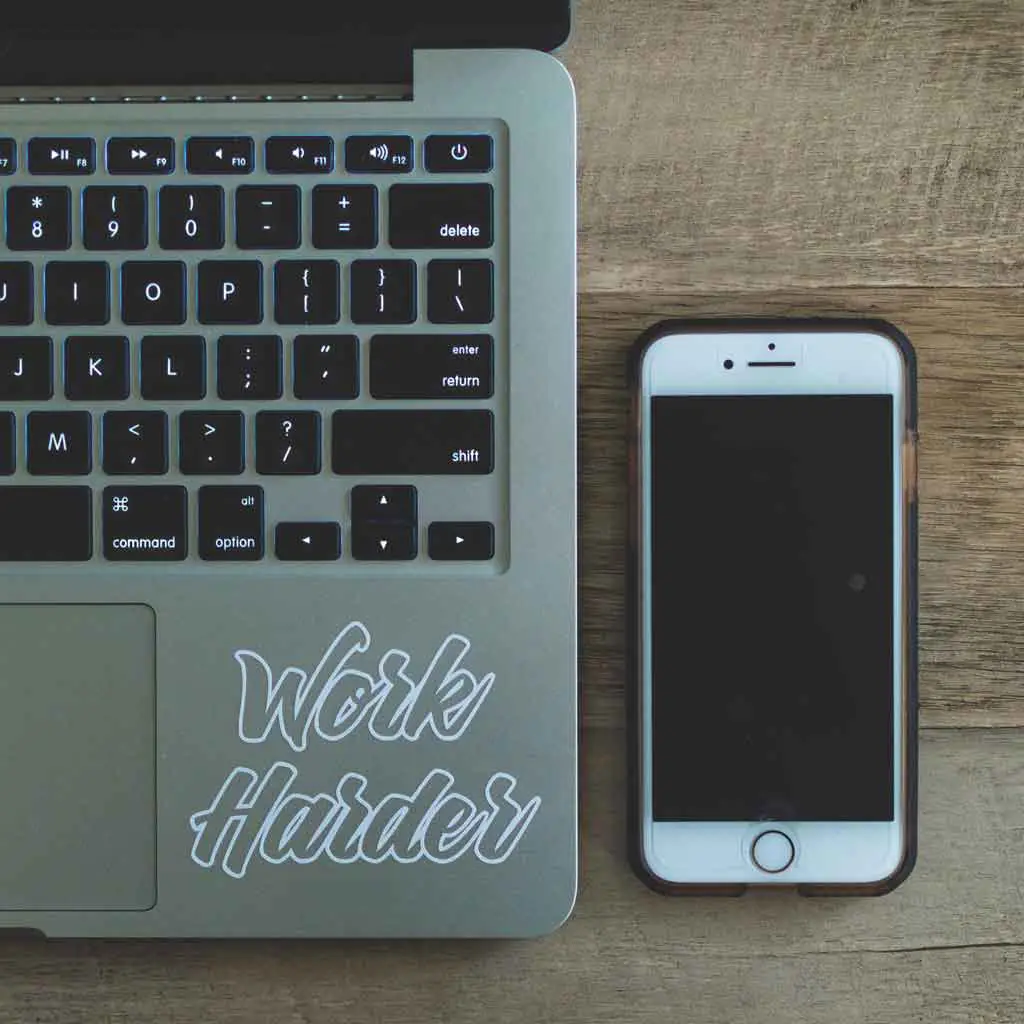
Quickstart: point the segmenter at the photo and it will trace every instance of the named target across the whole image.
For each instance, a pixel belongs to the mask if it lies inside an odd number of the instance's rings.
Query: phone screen
[[[651,400],[651,560],[653,817],[661,821],[894,821],[893,401],[890,396],[755,396],[707,397],[654,396]]]

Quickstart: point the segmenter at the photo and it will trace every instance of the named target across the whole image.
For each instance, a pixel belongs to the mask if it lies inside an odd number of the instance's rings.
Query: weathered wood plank
[[[565,55],[578,85],[581,128],[581,277],[584,291],[781,288],[817,284],[1019,284],[1024,281],[1020,213],[1024,193],[1024,125],[1019,112],[1024,80],[1024,5],[976,0],[773,0],[761,3],[723,3],[704,0],[579,0],[577,32]]]

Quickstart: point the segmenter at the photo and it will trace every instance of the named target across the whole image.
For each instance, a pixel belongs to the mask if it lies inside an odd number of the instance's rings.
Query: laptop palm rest
[[[0,610],[0,778],[4,780],[0,810],[0,910],[146,910],[155,904],[155,615],[144,605],[1,605]]]

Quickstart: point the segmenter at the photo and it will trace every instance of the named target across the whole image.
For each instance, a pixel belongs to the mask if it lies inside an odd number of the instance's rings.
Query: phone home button
[[[795,857],[795,846],[789,836],[778,830],[773,829],[762,832],[753,841],[751,848],[751,857],[755,865],[765,873],[776,874],[783,872],[791,865]]]

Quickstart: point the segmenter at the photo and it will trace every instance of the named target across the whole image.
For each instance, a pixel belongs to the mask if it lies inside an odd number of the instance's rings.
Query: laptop
[[[60,25],[42,8],[36,24],[5,25],[0,36],[0,707],[0,927],[63,937],[529,937],[556,929],[572,911],[577,883],[575,104],[569,76],[553,54],[569,32],[568,0],[475,4],[429,0],[414,7],[378,2],[358,17],[339,4],[265,28],[133,27],[114,15]]]

